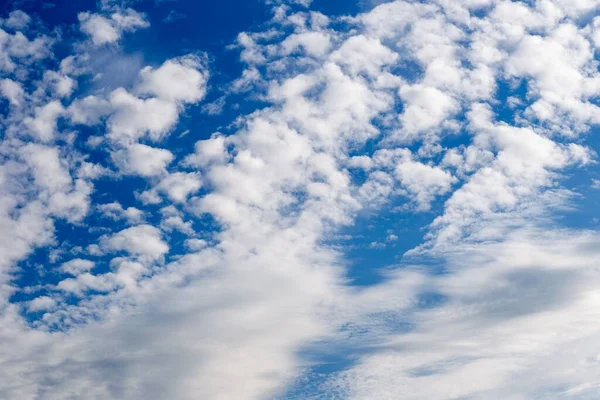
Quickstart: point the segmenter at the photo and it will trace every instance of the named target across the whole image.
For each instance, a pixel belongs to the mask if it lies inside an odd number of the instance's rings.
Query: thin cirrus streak
[[[224,84],[214,56],[199,49],[148,63],[128,50],[133,38],[155,29],[152,8],[144,12],[107,0],[95,11],[79,11],[75,25],[63,35],[45,25],[33,12],[11,11],[0,22],[0,88],[3,136],[0,146],[0,397],[10,399],[310,399],[468,399],[596,398],[600,390],[598,234],[591,209],[596,186],[595,135],[600,120],[598,59],[600,19],[596,1],[545,0],[536,3],[486,0],[450,1],[374,3],[356,15],[329,15],[310,1],[268,2],[271,18],[223,46],[239,55],[242,71]],[[186,125],[206,117],[219,119],[220,130],[204,137]],[[382,266],[376,252],[390,252],[394,261]],[[405,231],[375,227],[391,219]],[[378,277],[375,281],[362,280],[367,272]],[[408,221],[427,221],[419,226],[408,226]]]

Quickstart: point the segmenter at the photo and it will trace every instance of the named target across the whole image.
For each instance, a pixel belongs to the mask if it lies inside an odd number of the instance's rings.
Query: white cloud
[[[0,380],[0,398],[94,398],[255,399],[281,397],[311,363],[304,355],[322,343],[330,349],[338,345],[356,362],[324,383],[317,398],[340,393],[340,398],[393,398],[404,392],[408,398],[524,398],[595,395],[598,371],[597,236],[595,232],[553,229],[547,216],[572,194],[561,186],[561,174],[593,160],[579,135],[594,122],[597,68],[590,55],[592,32],[583,27],[595,6],[589,2],[544,1],[535,4],[479,0],[458,3],[440,0],[429,3],[397,1],[383,4],[355,18],[329,19],[305,12],[289,15],[291,8],[278,5],[266,31],[237,37],[248,69],[231,91],[249,90],[267,106],[226,126],[229,134],[199,141],[178,166],[171,151],[148,146],[140,140],[162,141],[174,128],[185,106],[202,100],[208,79],[205,64],[192,56],[169,60],[161,66],[144,68],[135,82],[87,96],[52,114],[43,108],[72,92],[59,70],[35,96],[19,98],[27,116],[9,106],[7,137],[0,145],[3,162],[0,168],[0,310],[4,380]],[[18,288],[10,283],[14,266],[36,247],[53,243],[53,217],[81,223],[91,194],[92,161],[73,147],[74,135],[56,130],[58,115],[73,123],[96,125],[94,154],[102,153],[124,172],[148,177],[147,190],[136,197],[145,204],[164,203],[162,208],[124,209],[119,202],[93,206],[105,216],[137,225],[115,232],[114,224],[88,227],[102,238],[85,248],[89,256],[102,256],[108,271],[80,258],[61,265],[62,272],[73,274],[55,285],[26,289],[41,296],[25,303],[23,309],[45,312],[29,326],[9,299]],[[366,287],[348,286],[344,248],[327,244],[340,227],[356,224],[356,214],[368,217],[393,204],[398,194],[408,195],[418,208],[427,209],[437,196],[448,195],[440,215],[427,230],[426,242],[411,254],[434,257],[426,267],[404,266],[383,272],[383,283]],[[144,26],[144,17],[104,1],[102,14],[83,14],[81,27],[97,45],[117,42],[124,32]],[[512,92],[515,124],[497,117],[493,94],[498,80],[525,80],[529,93]],[[0,35],[3,72],[34,57],[29,39]],[[194,236],[192,221],[206,212],[220,227]],[[404,233],[383,232],[381,244],[401,243]],[[47,143],[22,143],[21,116],[35,140]],[[563,72],[570,85],[562,88],[553,80]],[[181,248],[178,235],[160,231],[189,234]],[[398,138],[410,143],[410,151],[398,144]],[[119,187],[128,195],[141,188]],[[21,41],[22,52],[6,42]],[[568,128],[560,141],[556,135],[561,127]],[[535,51],[535,61],[523,56]],[[429,273],[438,266],[444,274]],[[25,76],[10,81],[26,83]]]
[[[4,72],[15,72],[19,63],[26,65],[45,58],[51,54],[50,49],[52,42],[47,36],[40,36],[30,41],[22,32],[18,31],[13,34],[10,34],[0,28],[0,69]],[[16,71],[23,75],[27,73],[26,70]]]
[[[350,73],[355,74],[363,72],[375,77],[381,73],[382,67],[392,64],[399,58],[398,54],[381,44],[379,40],[362,35],[358,35],[349,38],[340,48],[331,54],[330,59],[339,64],[347,67]]]
[[[24,91],[20,83],[14,81],[9,79],[2,79],[0,82],[0,95],[9,101],[10,104],[14,106],[18,106],[22,103],[24,96]]]
[[[125,229],[110,236],[104,237],[101,242],[101,247],[108,251],[125,251],[132,255],[138,256],[152,260],[156,260],[169,251],[169,246],[162,240],[160,231],[152,225],[139,225]]]
[[[431,201],[437,196],[448,193],[451,189],[451,185],[456,182],[456,178],[446,171],[438,167],[433,167],[429,165],[411,160],[410,155],[398,164],[395,171],[397,177],[402,185],[410,194],[414,196],[419,210],[429,210]]]
[[[199,251],[207,247],[208,245],[206,241],[202,239],[192,238],[191,239],[187,239],[185,242],[186,247],[190,250],[193,251]]]
[[[50,297],[46,296],[41,296],[36,298],[29,302],[28,307],[28,312],[37,312],[49,310],[53,309],[56,305],[56,301]]]
[[[44,74],[44,81],[50,86],[52,91],[59,97],[66,97],[70,96],[75,89],[77,85],[76,81],[66,75],[53,71],[46,71]]]
[[[195,153],[187,156],[184,162],[187,165],[199,167],[204,167],[214,163],[221,164],[225,163],[229,158],[226,148],[227,146],[225,137],[216,133],[210,139],[197,141],[195,145]]]
[[[161,197],[157,192],[156,190],[148,190],[141,192],[137,192],[135,193],[136,199],[137,199],[145,205],[154,204],[158,204],[162,202],[162,198]]]
[[[432,129],[439,129],[441,124],[459,110],[456,101],[449,94],[445,93],[434,87],[425,87],[418,84],[416,85],[405,85],[400,88],[400,96],[404,103],[404,109],[402,115],[400,116],[403,129],[402,135],[410,139],[414,139],[416,135],[425,131]]]
[[[198,57],[189,55],[166,61],[162,66],[156,69],[147,67],[140,71],[140,80],[134,91],[145,97],[141,98],[122,88],[115,89],[109,96],[108,101],[112,112],[107,121],[109,132],[108,137],[113,141],[120,143],[129,144],[147,135],[154,141],[158,141],[166,136],[174,126],[178,119],[182,104],[199,102],[205,95],[208,75],[203,63]],[[86,103],[78,103],[72,113],[76,121],[80,121],[85,123],[96,122],[106,108],[105,102],[92,98],[85,98]],[[147,97],[152,94],[157,97]]]
[[[570,165],[585,164],[590,160],[586,149],[576,144],[560,145],[528,128],[513,127],[502,123],[497,125],[490,120],[490,108],[476,105],[469,115],[478,136],[475,147],[481,147],[485,150],[496,150],[497,154],[493,162],[474,173],[464,185],[452,195],[445,205],[444,214],[435,219],[433,225],[436,239],[441,243],[458,239],[468,234],[469,226],[475,222],[481,222],[488,216],[492,216],[496,213],[519,209],[522,204],[526,204],[540,196],[542,190],[553,185],[555,177],[553,171]]]
[[[40,140],[44,142],[49,142],[53,140],[56,130],[57,119],[63,114],[64,109],[61,103],[55,100],[41,107],[37,107],[35,111],[35,117],[27,117],[24,121],[25,124],[34,135]]]
[[[120,289],[127,291],[131,291],[136,289],[140,278],[147,274],[148,268],[142,263],[125,259],[115,258],[111,263],[111,267],[113,271],[98,275],[93,275],[89,273],[83,273],[78,275],[74,278],[68,278],[60,281],[56,287],[57,290],[80,297],[84,297],[86,291],[91,290],[108,293]]]
[[[140,28],[147,28],[149,24],[144,15],[139,13],[129,7],[128,9],[118,11],[106,16],[85,12],[79,13],[78,17],[81,31],[88,35],[95,46],[99,46],[114,43],[121,39],[123,33],[135,31]]]
[[[95,266],[94,262],[88,260],[82,259],[74,259],[62,264],[60,268],[61,272],[71,274],[69,275],[77,276],[83,273],[89,272]]]
[[[381,171],[376,171],[368,175],[368,180],[362,184],[358,191],[358,194],[363,203],[368,205],[377,207],[389,201],[390,196],[394,190],[394,178],[388,173]]]
[[[226,102],[226,96],[222,96],[210,103],[206,104],[202,107],[202,112],[209,115],[219,115],[223,112]]]
[[[529,86],[531,92],[540,98],[530,106],[531,112],[538,118],[544,121],[548,120],[560,126],[569,126],[557,120],[557,112],[567,112],[567,118],[576,121],[599,123],[600,119],[600,108],[587,102],[589,98],[598,95],[597,83],[599,78],[596,74],[590,74],[589,65],[594,62],[593,50],[589,43],[575,25],[567,24],[561,24],[550,35],[544,38],[532,35],[523,38],[515,52],[511,54],[506,66],[508,74],[535,78]]]
[[[306,32],[302,33],[299,33],[288,36],[281,44],[283,49],[284,54],[289,54],[294,52],[297,48],[302,47],[306,52],[306,53],[316,57],[321,57],[327,53],[331,45],[329,35],[322,32]]]
[[[31,170],[36,183],[38,186],[46,189],[52,193],[68,190],[72,183],[71,177],[65,163],[61,161],[58,148],[30,143],[23,148],[22,152]]]
[[[96,15],[88,13],[81,13],[79,16],[79,20],[81,24],[81,30],[90,36],[95,45],[99,45],[116,42],[120,37],[120,32],[111,24],[110,20],[100,15]]]
[[[69,117],[74,123],[88,125],[94,125],[99,123],[101,118],[110,114],[111,110],[111,105],[107,100],[93,96],[88,96],[84,98],[75,100],[66,110]]]
[[[136,143],[124,149],[112,153],[112,159],[122,172],[129,174],[138,175],[147,177],[164,174],[166,173],[166,167],[170,164],[174,157],[172,153],[168,150],[151,147],[140,143]]]
[[[140,71],[140,81],[136,90],[141,94],[150,94],[162,99],[174,102],[191,103],[197,102],[203,98],[206,91],[207,76],[203,66],[202,60],[195,56],[189,55],[184,57],[168,60],[158,68],[146,67]]]
[[[17,30],[23,29],[27,27],[31,21],[31,17],[23,11],[19,10],[10,11],[9,18],[4,21],[4,26],[14,29],[19,29]]]
[[[192,173],[187,173],[177,172],[168,175],[160,181],[160,182],[155,189],[165,194],[174,202],[182,202],[186,200],[188,196],[198,191],[202,186],[202,182],[198,174]]]
[[[147,135],[154,140],[158,140],[164,137],[172,128],[177,121],[178,117],[178,113],[177,104],[169,101],[158,98],[141,99],[136,97],[125,90],[121,88],[111,93],[110,100],[111,107],[116,111],[109,117],[108,124],[110,131],[109,136],[112,140],[117,141],[130,142]]]
[[[129,207],[124,209],[121,204],[117,202],[102,204],[98,206],[98,210],[105,216],[114,220],[126,220],[130,224],[135,225],[143,222],[144,218],[144,212],[134,207]]]
[[[83,179],[97,179],[104,176],[109,176],[113,173],[110,170],[100,165],[84,161],[81,163],[77,172],[77,177]]]
[[[160,225],[161,229],[168,232],[177,231],[189,235],[195,234],[194,233],[191,221],[184,221],[181,216],[169,216],[162,219]]]
[[[368,170],[372,167],[373,163],[370,157],[369,157],[365,155],[360,155],[362,156],[355,156],[351,157],[348,161],[348,166],[351,168],[357,168],[361,169]]]
[[[193,235],[194,231],[193,226],[191,221],[183,221],[184,214],[172,205],[161,208],[162,218],[160,224],[161,229],[167,232],[178,231],[185,234],[189,235]],[[185,243],[186,247],[191,248],[187,241],[192,240],[192,242],[200,239],[188,239]],[[206,242],[200,241],[205,243],[202,247],[206,247]]]

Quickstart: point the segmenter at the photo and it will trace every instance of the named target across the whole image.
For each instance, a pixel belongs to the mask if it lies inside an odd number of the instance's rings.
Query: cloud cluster
[[[310,7],[310,1],[272,3],[273,17],[262,32],[240,32],[235,45],[247,70],[229,86],[228,95],[251,95],[267,105],[230,123],[227,134],[217,132],[177,158],[165,142],[186,108],[204,100],[210,76],[205,58],[191,54],[141,68],[130,83],[104,91],[76,93],[94,48],[121,41],[124,33],[149,26],[142,13],[105,4],[100,13],[80,13],[80,29],[89,36],[69,59],[41,72],[35,63],[49,56],[46,37],[26,38],[29,15],[14,12],[1,22],[0,48],[7,49],[0,61],[0,95],[8,105],[2,124],[6,133],[0,144],[0,343],[0,398],[233,399],[287,398],[293,385],[318,398],[593,398],[598,392],[598,233],[559,227],[549,216],[576,195],[560,179],[572,170],[594,164],[594,153],[582,139],[598,121],[597,6],[593,1],[547,0],[531,3],[491,0],[413,2],[387,2],[354,17],[332,18],[297,6]],[[330,239],[365,212],[375,213],[390,208],[404,214],[434,214],[424,240],[398,268],[388,270],[381,284],[362,287],[349,286],[344,249],[330,245]],[[34,287],[17,287],[14,271],[37,247],[54,246],[56,259],[44,271],[54,278]],[[317,382],[311,378],[311,363],[324,347],[334,347],[353,361]],[[143,182],[121,188],[128,196],[95,203],[95,180]],[[55,221],[87,231],[82,244],[58,243]],[[388,242],[404,239],[389,233]],[[28,300],[10,300],[15,293]]]
[[[118,8],[114,10],[106,10],[107,12],[102,14],[85,12],[80,13],[78,16],[81,31],[88,35],[94,46],[100,46],[114,43],[119,41],[124,33],[131,32],[141,28],[146,28],[150,26],[144,15],[130,8],[122,10]]]

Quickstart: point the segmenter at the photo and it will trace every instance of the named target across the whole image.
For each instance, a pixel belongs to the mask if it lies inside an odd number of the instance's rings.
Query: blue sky
[[[594,0],[550,0],[526,2],[504,0],[420,1],[263,0],[206,2],[178,0],[105,0],[72,2],[11,1],[0,6],[0,370],[0,399],[399,399],[596,399],[600,393],[600,293],[598,127],[600,120],[600,5]]]

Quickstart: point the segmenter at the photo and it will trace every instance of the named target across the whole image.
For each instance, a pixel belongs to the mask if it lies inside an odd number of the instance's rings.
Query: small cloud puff
[[[123,33],[135,31],[140,28],[147,28],[149,24],[144,15],[130,8],[123,10],[119,10],[107,16],[85,12],[80,13],[78,16],[81,31],[88,35],[95,46],[100,46],[114,43],[121,39]]]

